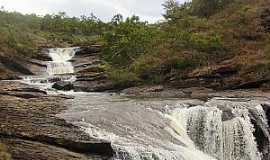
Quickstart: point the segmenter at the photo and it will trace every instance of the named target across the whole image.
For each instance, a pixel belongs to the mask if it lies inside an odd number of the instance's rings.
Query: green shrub
[[[170,48],[174,49],[174,50],[179,52],[182,51],[191,50],[195,50],[201,52],[205,52],[209,53],[224,49],[223,46],[222,37],[217,33],[215,33],[215,26],[209,24],[207,20],[208,19],[194,17],[192,16],[187,16],[185,17],[184,17],[180,20],[174,22],[170,22],[167,26],[167,24],[163,26],[164,33],[162,38],[166,43],[170,44]]]
[[[198,51],[206,52],[211,53],[219,50],[223,50],[223,46],[222,41],[220,36],[215,34],[213,35],[209,35],[206,33],[191,33],[188,42],[189,40],[189,44],[187,44],[187,48],[196,49]]]
[[[139,81],[139,79],[137,75],[136,74],[132,72],[127,69],[123,69],[115,68],[109,65],[105,66],[104,68],[107,73],[109,77],[109,79],[110,79],[117,82],[128,82]]]
[[[15,12],[9,12],[2,9],[0,12],[0,51],[7,54],[11,56],[15,55],[24,56],[31,56],[38,51],[39,46],[46,44],[54,46],[65,46],[67,43],[75,45],[86,45],[95,43],[96,41],[100,41],[99,35],[101,35],[107,28],[108,30],[107,24],[102,22],[98,19],[92,15],[88,17],[83,15],[81,18],[68,17],[64,12],[54,15],[47,15],[43,17],[33,14],[29,15],[25,15]]]
[[[182,70],[192,66],[193,64],[191,60],[187,59],[179,59],[175,60],[175,61],[173,65],[175,69],[177,69]]]
[[[134,16],[129,18],[124,21],[120,18],[118,22],[112,22],[112,27],[111,31],[106,33],[103,37],[105,42],[104,57],[107,61],[107,62],[116,67],[125,67],[136,61],[136,58],[144,54],[145,54],[146,50],[150,47],[151,42],[154,37],[156,33],[155,27],[152,27],[145,22],[141,22],[138,17]]]

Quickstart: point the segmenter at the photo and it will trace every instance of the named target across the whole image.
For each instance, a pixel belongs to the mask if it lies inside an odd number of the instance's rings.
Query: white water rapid
[[[49,49],[49,53],[48,53],[50,57],[51,57],[53,61],[48,63],[47,66],[47,73],[50,75],[56,75],[69,74],[74,73],[74,69],[71,62],[69,62],[75,55],[76,52],[78,48],[52,48],[54,49]]]
[[[75,81],[76,79],[75,75],[73,75],[74,71],[74,67],[70,61],[75,55],[76,53],[79,49],[79,47],[72,47],[68,48],[55,48],[47,49],[47,53],[46,54],[53,60],[51,61],[47,61],[43,63],[47,64],[46,71],[41,75],[29,76],[25,76],[21,77],[23,78],[22,82],[31,85],[36,86],[46,91],[49,91],[54,83],[58,81]]]
[[[263,122],[260,126],[264,129],[269,128],[266,117],[260,102],[254,101],[245,101],[238,99],[237,101],[233,101],[233,99],[222,99],[214,98],[203,105],[189,108],[178,108],[173,111],[171,117],[172,121],[171,125],[178,135],[188,135],[197,148],[205,153],[210,155],[219,160],[261,160],[261,155],[259,152],[257,143],[253,134],[255,130],[254,126],[251,122],[250,114],[252,114],[257,120],[257,122]]]
[[[263,160],[267,160],[260,151],[254,135],[255,128],[250,119],[256,119],[257,129],[265,130],[266,141],[268,144],[265,148],[269,148],[269,127],[262,105],[268,101],[262,101],[243,99],[225,99],[215,98],[206,102],[194,100],[187,101],[175,100],[143,100],[123,98],[121,96],[98,93],[84,94],[86,93],[78,93],[73,100],[68,100],[67,104],[71,108],[59,116],[76,125],[81,127],[93,137],[110,141],[116,153],[113,160]]]
[[[65,100],[65,105],[68,109],[57,116],[79,127],[94,138],[110,141],[115,152],[114,156],[112,160],[270,160],[270,135],[268,122],[266,113],[270,114],[264,110],[264,105],[270,106],[269,99],[265,98],[261,99],[253,98],[238,99],[232,98],[214,98],[207,101],[196,100],[166,99],[162,98],[150,99],[144,99],[128,98],[122,95],[105,93],[86,93],[64,92],[57,92],[53,89],[53,93],[70,94],[75,98]],[[75,79],[73,77],[74,69],[70,61],[75,55],[78,48],[57,48],[48,50],[48,54],[54,61],[48,62],[46,74],[35,77],[28,77],[27,81],[32,81],[41,88],[44,83],[47,90],[55,81],[71,81]]]

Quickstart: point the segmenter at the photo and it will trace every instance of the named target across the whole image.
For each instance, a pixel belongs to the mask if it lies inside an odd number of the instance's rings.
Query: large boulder
[[[72,90],[74,88],[72,83],[67,81],[61,81],[57,82],[51,87],[58,90],[62,90],[67,91]]]

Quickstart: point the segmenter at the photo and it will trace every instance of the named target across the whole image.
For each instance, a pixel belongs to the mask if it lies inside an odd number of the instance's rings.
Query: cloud
[[[4,6],[6,10],[14,11],[18,11],[24,13],[35,13],[41,15],[49,13],[56,13],[60,11],[64,11],[71,16],[90,15],[90,13],[93,13],[100,18],[105,21],[109,21],[114,15],[119,13],[127,16],[136,15],[140,16],[143,20],[147,20],[151,22],[158,21],[156,20],[162,19],[162,15],[163,11],[162,3],[164,3],[164,0],[75,0],[77,1],[71,0],[0,0],[0,6]]]

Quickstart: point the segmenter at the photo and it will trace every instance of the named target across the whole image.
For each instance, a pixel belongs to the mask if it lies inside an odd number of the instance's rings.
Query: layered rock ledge
[[[74,160],[81,159],[109,159],[113,154],[113,150],[110,143],[92,138],[78,127],[74,126],[55,116],[55,115],[67,109],[63,102],[66,98],[70,98],[72,97],[58,96],[50,96],[42,91],[17,82],[6,82],[0,81],[0,129],[0,144],[5,145],[7,149],[8,154],[10,154],[13,160],[31,160],[65,160],[70,159]]]

